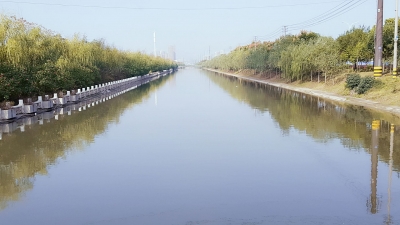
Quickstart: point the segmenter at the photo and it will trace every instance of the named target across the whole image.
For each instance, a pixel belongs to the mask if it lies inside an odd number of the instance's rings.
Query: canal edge
[[[328,92],[324,91],[311,89],[309,88],[297,87],[287,84],[268,81],[262,80],[255,78],[251,77],[247,77],[239,74],[235,74],[223,71],[207,68],[201,68],[208,71],[226,75],[249,81],[281,88],[301,93],[310,95],[339,103],[360,106],[386,113],[390,113],[400,119],[400,106],[395,106],[385,105],[378,102],[373,101],[354,97],[350,96],[343,96]]]

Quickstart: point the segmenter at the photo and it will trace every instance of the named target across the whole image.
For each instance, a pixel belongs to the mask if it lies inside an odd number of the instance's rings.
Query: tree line
[[[0,15],[0,101],[15,100],[20,98],[41,95],[65,90],[69,90],[146,74],[152,71],[158,71],[177,67],[175,62],[158,57],[154,57],[138,52],[121,51],[115,47],[106,44],[104,40],[97,40],[89,41],[84,37],[77,35],[70,39],[66,39],[50,30],[36,24],[30,23],[25,20],[12,16]]]
[[[302,31],[297,35],[289,35],[283,36],[271,42],[254,42],[246,46],[241,46],[232,51],[228,54],[223,54],[212,59],[200,62],[200,65],[209,68],[232,71],[251,70],[257,73],[278,74],[284,79],[307,81],[319,80],[321,74],[325,82],[328,79],[334,79],[337,74],[345,69],[362,70],[373,70],[372,62],[374,54],[375,26],[371,30],[369,27],[361,26],[350,29],[335,39],[331,37],[323,36],[313,32]],[[383,62],[388,70],[393,59],[394,33],[395,19],[386,19],[383,30]]]

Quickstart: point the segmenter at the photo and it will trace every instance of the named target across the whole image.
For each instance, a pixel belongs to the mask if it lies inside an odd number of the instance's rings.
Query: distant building
[[[170,60],[175,61],[176,59],[176,57],[175,46],[170,46],[169,48],[168,55]]]

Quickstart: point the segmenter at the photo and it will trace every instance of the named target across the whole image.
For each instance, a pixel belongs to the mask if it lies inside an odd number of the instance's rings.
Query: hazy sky
[[[376,14],[377,0],[281,0],[277,1],[267,0],[199,0],[195,1],[187,0],[115,0],[111,1],[99,0],[14,0],[6,1],[0,0],[0,9],[3,14],[20,16],[28,21],[41,25],[70,39],[76,33],[87,36],[88,40],[99,39],[105,39],[107,43],[124,50],[143,51],[149,54],[153,53],[153,32],[156,32],[156,50],[168,51],[168,46],[175,46],[177,58],[191,63],[208,55],[209,47],[213,56],[217,52],[226,52],[238,46],[250,43],[256,36],[260,40],[273,40],[283,34],[283,26],[296,29],[288,32],[294,34],[303,29],[335,37],[341,34],[353,24],[357,26],[361,25],[372,26],[376,23]],[[384,0],[384,18],[395,17],[395,0]],[[317,17],[317,19],[305,22]]]

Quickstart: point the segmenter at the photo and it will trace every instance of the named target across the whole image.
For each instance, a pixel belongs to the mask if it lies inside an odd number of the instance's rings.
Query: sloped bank
[[[336,94],[324,91],[301,87],[296,87],[292,85],[283,83],[273,82],[249,76],[243,76],[245,75],[231,73],[208,68],[202,68],[205,70],[232,77],[243,80],[262,84],[269,85],[286,89],[305,94],[311,95],[322,98],[328,100],[340,103],[361,106],[367,108],[376,110],[382,112],[389,113],[393,115],[398,119],[400,118],[400,106],[393,106],[387,105],[374,101],[358,98],[350,96],[343,96]]]

